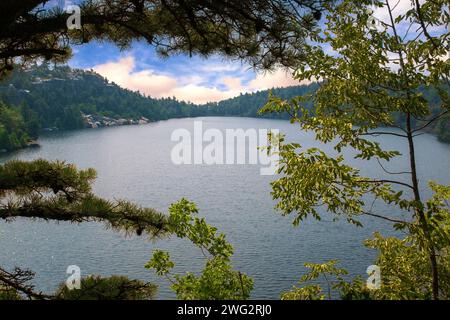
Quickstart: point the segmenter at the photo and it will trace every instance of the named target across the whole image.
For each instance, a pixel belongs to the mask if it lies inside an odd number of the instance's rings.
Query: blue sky
[[[249,92],[277,87],[283,87],[299,84],[289,73],[280,70],[270,73],[258,73],[240,61],[236,60],[227,60],[219,56],[211,56],[206,59],[198,56],[190,57],[183,55],[172,56],[166,59],[161,59],[156,53],[154,48],[142,42],[134,42],[128,50],[121,51],[112,44],[106,43],[93,42],[86,45],[73,48],[73,56],[69,63],[70,67],[94,70],[107,78],[123,87],[139,91],[144,94],[154,97],[170,97],[174,96],[181,100],[189,101],[197,103],[205,103],[211,101],[218,101],[238,95],[243,92]]]
[[[197,56],[177,55],[163,60],[157,56],[154,48],[142,42],[134,42],[128,50],[121,51],[111,43],[105,43],[94,42],[73,48],[73,56],[69,63],[71,67],[86,69],[93,69],[103,76],[121,86],[154,97],[175,97],[181,100],[197,103],[204,103],[212,101],[218,101],[236,96],[242,93],[268,89],[276,87],[285,87],[299,84],[290,74],[280,69],[270,73],[258,73],[240,61],[226,60],[219,56],[213,56],[206,59]],[[390,0],[391,6],[395,7],[394,18],[398,15],[406,13],[411,7],[411,0]],[[390,22],[387,10],[382,7],[374,9],[374,16],[380,21]],[[405,22],[399,25],[398,31],[402,35],[407,33],[409,25]],[[442,34],[442,28],[428,30],[435,34]],[[334,54],[330,47],[325,50],[328,54]],[[65,1],[66,5],[74,2],[72,1]],[[396,55],[391,55],[390,59],[395,59]],[[392,63],[393,69],[397,67]]]
[[[219,56],[213,56],[206,59],[197,56],[177,55],[163,60],[157,56],[154,48],[143,42],[134,42],[128,50],[120,51],[115,45],[105,42],[93,42],[85,45],[73,47],[73,56],[68,63],[71,67],[85,69],[92,69],[122,87],[141,92],[143,94],[154,97],[175,97],[181,100],[197,103],[203,103],[231,98],[245,92],[250,92],[278,87],[284,87],[299,84],[292,77],[290,73],[280,70],[271,73],[259,74],[239,61],[225,60]],[[51,7],[57,6],[62,9],[78,3],[83,0],[51,0],[44,6]]]

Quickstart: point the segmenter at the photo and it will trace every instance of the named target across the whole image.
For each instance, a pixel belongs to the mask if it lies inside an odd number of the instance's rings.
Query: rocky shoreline
[[[142,116],[137,119],[118,118],[118,119],[110,117],[104,116],[86,114],[82,114],[84,124],[86,128],[90,128],[109,127],[113,126],[132,125],[146,124],[152,121]]]
[[[92,115],[88,115],[82,114],[85,129],[86,128],[94,128],[109,127],[129,125],[138,125],[147,124],[152,122],[149,118],[142,117],[135,119],[119,118],[117,119],[109,117],[104,116]],[[0,148],[0,154],[4,154],[22,149],[31,148],[37,148],[41,145],[35,140],[29,140],[26,144],[19,148],[11,150],[4,149]],[[45,132],[51,132],[60,131],[59,128],[54,127],[52,128],[43,128],[42,131]]]

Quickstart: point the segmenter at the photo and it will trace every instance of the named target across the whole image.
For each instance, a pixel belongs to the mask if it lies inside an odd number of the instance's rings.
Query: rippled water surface
[[[364,274],[368,265],[372,264],[375,253],[363,247],[362,241],[378,229],[389,236],[390,225],[373,219],[365,220],[365,228],[357,228],[342,221],[335,223],[326,215],[321,222],[308,220],[296,229],[291,225],[292,217],[283,217],[273,209],[275,203],[270,196],[270,183],[275,176],[261,176],[259,165],[188,165],[176,166],[171,162],[170,153],[176,143],[170,140],[172,131],[181,127],[192,131],[194,121],[202,120],[204,128],[230,129],[235,128],[275,128],[287,134],[288,139],[297,141],[306,147],[317,146],[311,134],[302,132],[286,121],[242,118],[199,118],[163,121],[146,125],[65,132],[48,135],[40,139],[41,148],[23,150],[11,155],[0,156],[0,163],[15,158],[30,160],[35,158],[58,159],[74,163],[80,168],[94,167],[98,173],[94,188],[97,194],[110,199],[120,198],[165,211],[170,204],[184,197],[197,203],[201,216],[224,232],[235,247],[234,266],[254,277],[255,285],[252,298],[278,298],[281,292],[290,288],[305,270],[303,262],[321,262],[331,259],[339,259],[352,275]],[[84,274],[122,274],[160,284],[158,298],[175,298],[166,282],[144,267],[154,248],[170,250],[178,272],[199,270],[204,261],[199,251],[185,241],[171,238],[152,242],[143,237],[128,237],[106,229],[100,223],[86,223],[78,225],[67,223],[51,223],[18,219],[11,223],[0,222],[0,265],[8,267],[28,267],[36,271],[36,288],[47,291],[54,290],[58,283],[66,280],[66,266],[78,265]],[[430,179],[449,184],[450,145],[439,143],[431,134],[417,137],[417,150],[421,184]],[[347,155],[349,163],[359,166],[364,174],[377,177],[383,174],[376,162],[357,162]],[[383,146],[406,152],[405,145],[400,137],[383,137]],[[406,160],[399,158],[386,166],[391,170],[406,169]],[[377,211],[391,214],[393,210],[376,204]]]

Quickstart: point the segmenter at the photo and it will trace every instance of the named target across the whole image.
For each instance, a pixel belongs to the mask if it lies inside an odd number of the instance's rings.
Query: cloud
[[[286,87],[298,85],[300,84],[298,80],[295,80],[290,72],[280,69],[273,72],[260,73],[256,75],[256,78],[250,81],[249,86],[250,90],[264,90],[273,88],[278,87]]]
[[[135,58],[131,57],[120,58],[117,62],[109,62],[102,64],[93,67],[93,70],[105,77],[110,81],[114,82],[120,86],[126,88],[140,92],[144,94],[159,97],[165,94],[176,86],[177,82],[174,78],[164,75],[158,75],[150,70],[134,71],[135,63]]]
[[[226,90],[224,91],[220,90],[216,87],[209,87],[190,84],[181,87],[177,87],[172,90],[171,94],[181,100],[189,101],[200,104],[204,104],[210,102],[215,102],[230,98],[239,95],[240,91],[230,90]]]
[[[256,74],[252,71],[228,64],[223,65],[210,63],[190,70],[190,74],[186,74],[181,70],[172,70],[175,74],[152,70],[150,65],[139,71],[135,56],[130,55],[119,59],[94,66],[92,69],[109,80],[125,88],[136,91],[149,96],[158,98],[165,97],[175,97],[180,100],[201,104],[209,102],[215,102],[237,96],[242,93],[250,92],[268,89],[275,87],[284,87],[298,85],[298,81],[293,79],[290,73],[280,70],[270,73],[262,73]]]
[[[388,2],[392,12],[392,18],[395,20],[398,16],[406,14],[410,10],[415,8],[415,3],[412,3],[411,0],[388,0]],[[413,30],[416,30],[420,27],[419,24],[415,23],[410,27],[410,23],[408,19],[406,19],[396,25],[397,31],[403,38],[408,32],[410,30],[412,35],[406,39],[413,39],[417,36],[417,32],[413,32]],[[373,7],[373,13],[374,17],[380,21],[385,23],[391,25],[391,20],[388,8],[385,3],[382,7]],[[435,26],[428,26],[427,28],[428,32],[433,33],[441,33],[445,32],[445,27],[443,27],[443,23]],[[419,0],[419,5],[424,5],[425,0]],[[381,30],[382,28],[380,25],[379,27]],[[389,32],[393,32],[390,29]]]
[[[201,67],[201,71],[206,72],[220,72],[218,73],[227,72],[232,72],[237,71],[241,68],[239,66],[230,64],[224,64],[210,63],[212,64],[207,64]]]
[[[393,18],[395,19],[398,15],[403,14],[404,14],[409,10],[413,8],[412,3],[411,5],[411,0],[388,0],[389,4],[392,10]],[[383,7],[378,7],[374,8],[374,17],[386,23],[391,23],[390,19],[389,12],[386,5],[381,6]],[[424,1],[419,1],[420,4]]]
[[[242,82],[241,78],[237,77],[224,77],[220,79],[224,85],[228,87],[229,90],[235,90],[240,91],[238,90],[243,90]]]

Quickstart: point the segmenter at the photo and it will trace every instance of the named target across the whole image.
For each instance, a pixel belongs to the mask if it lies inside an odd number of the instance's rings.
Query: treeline
[[[124,89],[91,71],[72,69],[66,65],[52,68],[46,63],[26,70],[17,69],[10,78],[0,84],[0,98],[9,105],[17,105],[24,104],[30,107],[37,114],[42,128],[74,129],[83,127],[81,113],[105,116],[115,118],[139,118],[143,116],[155,121],[173,118],[205,116],[232,116],[255,117],[287,118],[287,115],[272,114],[264,115],[258,115],[258,111],[267,101],[269,94],[267,90],[254,93],[242,94],[234,98],[219,102],[200,105],[180,101],[175,98],[164,98],[158,99],[146,97],[139,93]],[[316,90],[317,84],[307,86],[300,86],[285,88],[276,88],[272,90],[273,94],[287,99]]]
[[[136,92],[124,89],[93,72],[74,69],[64,66],[52,68],[46,63],[29,69],[14,72],[12,76],[0,85],[0,99],[9,105],[16,105],[25,104],[37,113],[42,128],[74,129],[83,127],[81,113],[100,115],[111,117],[138,118],[143,116],[153,120],[159,120],[177,117],[189,116],[193,105],[188,103],[180,102],[173,98],[157,99],[146,97]]]
[[[268,101],[268,91],[263,91],[250,94],[243,94],[235,98],[220,102],[200,105],[180,101],[175,98],[167,98],[155,99],[120,87],[92,71],[73,69],[67,66],[53,67],[46,63],[25,69],[18,68],[10,77],[0,84],[0,101],[3,101],[2,118],[11,118],[13,114],[17,125],[5,125],[0,144],[0,150],[11,150],[23,147],[28,140],[36,138],[40,130],[49,129],[70,130],[84,127],[82,113],[116,118],[137,119],[143,116],[153,121],[175,118],[207,116],[234,116],[257,117],[287,118],[287,115],[258,115],[257,111]],[[296,87],[273,89],[273,93],[284,98],[289,98],[313,90],[315,86],[299,86]]]
[[[438,90],[435,88],[429,88],[421,87],[419,90],[422,94],[424,98],[428,103],[430,107],[430,115],[426,118],[431,119],[437,116],[444,111],[441,107],[442,103]],[[450,116],[448,115],[441,117],[438,121],[431,123],[431,125],[425,128],[425,130],[436,135],[439,141],[443,142],[450,143]],[[412,126],[416,128],[422,127],[428,122],[419,120],[412,118]],[[394,117],[396,124],[400,125],[405,123],[405,116],[396,114]],[[446,91],[446,95],[450,94],[450,88],[444,84],[441,90]]]
[[[28,106],[23,104],[19,107],[9,107],[0,101],[0,151],[10,151],[24,147],[29,144],[30,141],[37,138],[39,133],[40,127],[39,121],[36,113],[31,110]]]
[[[172,98],[155,99],[120,87],[92,71],[73,69],[67,66],[52,67],[45,63],[24,70],[19,68],[5,81],[0,84],[0,101],[4,101],[0,110],[0,150],[12,150],[23,147],[31,139],[37,138],[39,131],[48,128],[64,130],[83,128],[85,124],[82,117],[82,113],[117,118],[137,119],[143,116],[153,121],[175,118],[206,116],[228,116],[259,117],[283,119],[288,119],[289,115],[276,113],[260,115],[257,111],[268,101],[269,91],[265,91],[243,94],[234,98],[214,103],[210,103],[203,105],[197,105]],[[273,95],[286,99],[313,92],[319,87],[318,84],[271,89]],[[441,141],[450,142],[450,120],[447,118],[429,127],[430,131],[436,134]],[[432,107],[432,113],[436,114],[440,111],[437,107],[440,101],[436,90],[428,89],[422,89],[424,95]],[[401,123],[403,119],[398,117],[396,122]]]
[[[240,96],[215,103],[210,103],[199,107],[202,108],[201,114],[209,116],[231,116],[254,117],[258,117],[282,119],[290,119],[288,114],[273,113],[263,114],[258,114],[259,109],[267,103],[269,96],[269,91],[275,96],[285,99],[290,99],[294,97],[314,92],[318,88],[319,84],[310,84],[312,85],[295,86],[284,88],[277,88],[251,93],[241,94]]]

